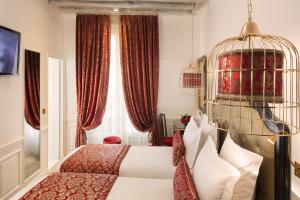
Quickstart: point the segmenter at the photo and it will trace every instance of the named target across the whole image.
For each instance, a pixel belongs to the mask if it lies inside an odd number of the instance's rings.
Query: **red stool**
[[[121,138],[117,136],[107,136],[109,137],[105,137],[103,140],[103,144],[121,144]]]

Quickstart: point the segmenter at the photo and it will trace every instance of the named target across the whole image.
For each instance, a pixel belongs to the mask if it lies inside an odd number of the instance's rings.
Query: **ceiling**
[[[102,0],[48,0],[49,4],[57,6],[63,10],[72,12],[99,13],[120,14],[118,13],[127,14],[195,14],[199,9],[205,0],[114,0],[110,1]]]

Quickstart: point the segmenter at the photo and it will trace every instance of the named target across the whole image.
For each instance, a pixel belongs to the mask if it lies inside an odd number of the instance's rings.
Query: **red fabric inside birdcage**
[[[201,74],[199,73],[183,73],[183,87],[186,88],[196,88],[201,87]]]
[[[242,96],[255,98],[255,100],[274,101],[282,101],[283,95],[283,55],[281,51],[254,50],[250,51],[238,51],[223,53],[218,59],[219,63],[218,80],[218,94],[227,94],[236,95],[239,99]]]

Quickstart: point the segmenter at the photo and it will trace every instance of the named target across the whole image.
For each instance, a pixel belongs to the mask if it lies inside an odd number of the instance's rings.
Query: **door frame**
[[[65,94],[65,61],[64,59],[57,56],[54,56],[50,54],[47,54],[47,84],[47,94],[49,94],[49,79],[48,81],[49,73],[48,75],[49,69],[49,58],[59,59],[59,71],[60,75],[59,79],[60,83],[59,84],[60,88],[59,99],[59,104],[60,110],[59,114],[60,118],[59,123],[59,160],[63,158],[64,156],[64,149],[65,139],[64,135],[65,125],[64,120],[65,122]],[[48,152],[49,148],[48,146],[49,142],[48,139],[49,133],[49,129],[48,127],[47,138],[47,166],[49,169],[49,161]],[[49,111],[47,114],[47,122],[49,128]],[[49,96],[47,99],[47,106],[49,110],[48,104]]]

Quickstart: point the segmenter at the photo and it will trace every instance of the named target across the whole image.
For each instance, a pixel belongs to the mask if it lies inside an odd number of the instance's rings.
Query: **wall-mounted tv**
[[[20,39],[21,35],[19,32],[0,26],[0,75],[18,75],[19,61],[20,43]]]

